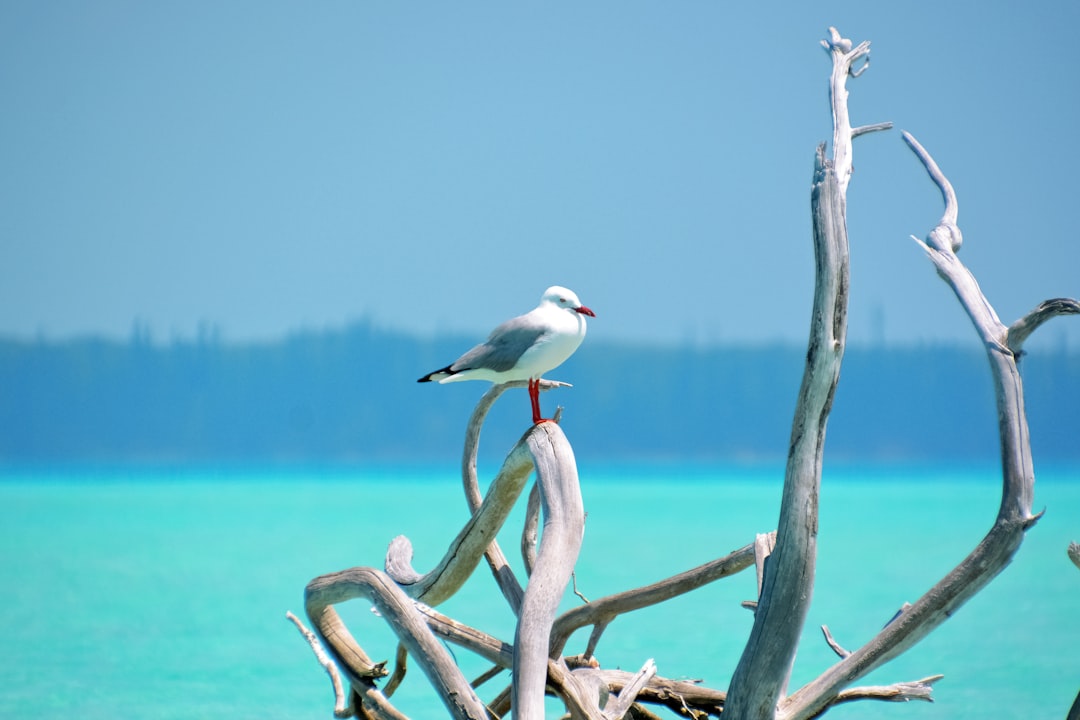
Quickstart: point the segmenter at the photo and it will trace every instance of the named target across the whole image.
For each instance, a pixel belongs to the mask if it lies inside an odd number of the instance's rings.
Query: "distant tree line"
[[[86,339],[57,342],[0,340],[0,463],[329,463],[456,461],[469,413],[487,384],[472,382],[444,386],[418,385],[415,379],[468,349],[471,338],[420,339],[360,322],[338,331],[300,333],[271,344],[227,344],[214,335],[162,346],[137,336],[126,342]],[[542,394],[545,413],[565,405],[563,425],[580,459],[604,461],[670,460],[771,461],[786,457],[791,415],[804,360],[801,349],[790,346],[651,347],[587,341],[579,353],[550,376],[575,386]],[[994,461],[998,451],[993,395],[981,347],[928,345],[915,347],[848,348],[825,448],[831,458],[854,461]],[[1022,360],[1034,448],[1040,460],[1080,460],[1080,443],[1062,428],[1075,427],[1080,406],[1080,354],[1060,350],[1035,354]],[[508,392],[493,411],[481,450],[486,458],[500,459],[530,423],[525,390]]]

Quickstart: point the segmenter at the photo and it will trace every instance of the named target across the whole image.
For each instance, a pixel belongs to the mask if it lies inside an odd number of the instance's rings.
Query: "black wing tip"
[[[443,368],[432,372],[422,377],[417,380],[418,383],[430,382],[435,381],[436,376],[443,375],[449,376],[455,374],[451,369],[451,366],[447,366]]]

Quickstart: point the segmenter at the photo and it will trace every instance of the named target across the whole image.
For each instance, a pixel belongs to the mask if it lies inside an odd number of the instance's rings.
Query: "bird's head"
[[[572,291],[564,287],[558,286],[552,286],[547,289],[541,299],[541,302],[549,302],[559,307],[564,308],[591,317],[595,317],[595,313],[590,309],[582,304],[577,295]]]

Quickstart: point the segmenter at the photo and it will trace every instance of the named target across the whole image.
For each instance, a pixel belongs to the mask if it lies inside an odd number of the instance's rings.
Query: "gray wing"
[[[484,368],[497,372],[507,371],[514,367],[524,352],[531,347],[545,335],[549,333],[550,329],[540,325],[527,315],[523,315],[508,321],[497,327],[485,342],[471,349],[453,363],[450,369],[455,373],[474,368]]]

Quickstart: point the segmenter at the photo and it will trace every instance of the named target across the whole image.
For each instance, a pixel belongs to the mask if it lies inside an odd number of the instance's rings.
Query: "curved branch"
[[[474,571],[513,508],[533,468],[533,463],[529,448],[523,439],[511,451],[481,504],[451,544],[440,563],[426,575],[420,575],[411,567],[412,545],[406,536],[398,536],[392,541],[386,555],[385,570],[409,596],[433,606],[439,604],[456,593]]]
[[[354,716],[354,710],[351,705],[347,704],[345,694],[337,667],[324,650],[317,636],[304,625],[290,610],[286,616],[295,626],[308,643],[315,655],[317,660],[327,673],[331,680],[335,698],[335,705],[333,713],[336,718],[346,718]]]
[[[923,164],[931,178],[942,194],[944,209],[939,225],[955,226],[958,220],[958,201],[954,188],[931,156],[917,141],[910,133],[903,131],[902,137]],[[959,244],[951,248],[954,252],[959,251]]]
[[[486,709],[462,674],[446,648],[439,642],[421,614],[417,612],[411,599],[384,573],[372,568],[359,567],[314,578],[305,589],[305,606],[307,614],[325,645],[335,657],[339,665],[355,684],[370,683],[371,669],[352,664],[358,654],[366,657],[353,637],[345,629],[332,605],[352,599],[363,598],[373,603],[383,618],[387,621],[428,678],[453,717],[461,720],[487,718]],[[385,666],[379,674],[386,675]]]
[[[922,162],[927,171],[941,191],[947,207],[938,225],[928,233],[926,242],[916,240],[925,250],[942,278],[950,285],[986,346],[1011,358],[1013,354],[1006,343],[1008,330],[1000,320],[993,308],[982,293],[974,276],[959,260],[957,253],[962,244],[962,235],[956,223],[958,207],[954,190],[933,159],[911,134],[905,131],[902,135],[905,141]]]
[[[474,513],[478,511],[482,503],[477,474],[477,459],[480,434],[484,420],[492,405],[505,390],[515,386],[514,382],[493,385],[481,398],[474,409],[467,426],[462,463],[462,474],[464,490],[469,509]],[[485,552],[485,556],[495,580],[515,615],[519,614],[522,599],[524,591],[496,540],[492,537],[491,541]]]
[[[464,490],[469,509],[475,514],[483,503],[483,497],[480,491],[477,473],[477,461],[480,435],[484,421],[493,404],[505,390],[527,386],[527,381],[514,381],[508,383],[494,384],[481,398],[474,409],[467,426],[462,463],[462,477]],[[493,537],[485,553],[488,564],[497,583],[515,615],[519,614],[524,591],[497,542]],[[558,387],[569,387],[568,383],[541,379],[540,386],[541,390],[547,390]]]
[[[1072,314],[1080,314],[1080,302],[1070,298],[1056,298],[1045,301],[1022,318],[1013,323],[1007,330],[1007,344],[1011,351],[1018,356],[1022,353],[1023,344],[1032,333],[1043,324],[1054,317]]]

